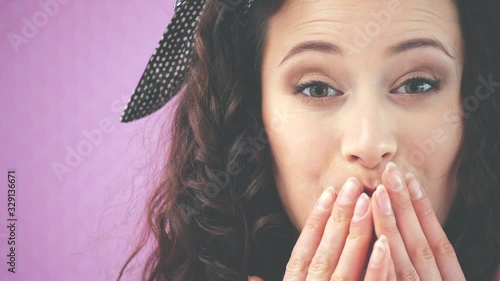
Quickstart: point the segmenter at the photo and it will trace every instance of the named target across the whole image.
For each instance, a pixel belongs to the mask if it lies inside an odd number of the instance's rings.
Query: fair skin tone
[[[461,117],[460,85],[463,63],[463,46],[456,8],[450,0],[393,0],[389,1],[375,0],[288,0],[279,12],[270,19],[262,64],[262,101],[263,119],[270,141],[278,190],[290,219],[301,233],[290,258],[284,280],[442,280],[465,280],[456,256],[441,226],[447,217],[456,191],[456,178],[460,147],[463,137],[463,124],[450,116]],[[330,204],[317,204],[319,196],[330,199]],[[370,245],[374,228],[377,240],[371,252]],[[316,41],[299,49],[293,48],[307,41]],[[371,261],[365,266],[365,257]]]

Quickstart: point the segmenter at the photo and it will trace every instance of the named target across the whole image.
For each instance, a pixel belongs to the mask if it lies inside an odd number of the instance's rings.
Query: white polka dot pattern
[[[148,116],[162,107],[179,91],[187,71],[187,68],[192,55],[194,42],[194,35],[198,22],[200,16],[205,6],[206,0],[177,0],[175,6],[175,13],[164,33],[148,63],[144,72],[135,90],[127,104],[121,116],[121,122],[130,122]],[[246,14],[254,0],[250,0],[246,3],[244,14]]]

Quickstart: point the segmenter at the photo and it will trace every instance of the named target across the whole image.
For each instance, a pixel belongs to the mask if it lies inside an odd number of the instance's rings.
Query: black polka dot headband
[[[195,29],[196,29],[199,18],[206,4],[206,0],[176,0],[174,16],[165,31],[146,67],[139,82],[125,108],[121,116],[121,122],[130,122],[148,116],[161,108],[179,91],[187,71],[187,67],[193,51]],[[235,6],[242,4],[243,0],[214,0],[221,2],[219,6],[228,9],[234,9]],[[254,0],[248,0],[244,8],[244,14],[246,15]]]

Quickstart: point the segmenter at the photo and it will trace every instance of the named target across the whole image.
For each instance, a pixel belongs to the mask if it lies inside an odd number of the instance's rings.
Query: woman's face
[[[460,98],[460,86],[463,63],[463,46],[456,9],[451,0],[321,0],[311,1],[288,0],[277,15],[270,19],[262,63],[262,105],[264,125],[268,134],[274,161],[274,172],[279,193],[290,219],[300,231],[315,202],[324,188],[332,184],[338,191],[348,177],[355,176],[368,190],[382,182],[380,178],[387,162],[394,161],[404,173],[412,172],[426,189],[438,218],[444,223],[455,195],[460,144],[463,137],[463,125],[458,120],[463,116]]]

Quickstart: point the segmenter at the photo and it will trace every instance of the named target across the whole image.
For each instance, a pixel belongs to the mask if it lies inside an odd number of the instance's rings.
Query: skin
[[[460,85],[463,63],[463,44],[460,32],[456,7],[448,0],[400,1],[325,0],[309,1],[288,0],[280,12],[270,19],[262,63],[262,105],[264,126],[267,130],[274,161],[274,172],[279,193],[288,215],[301,234],[288,264],[285,280],[329,280],[330,276],[357,279],[364,275],[367,280],[405,280],[418,276],[423,280],[437,280],[448,277],[452,280],[464,280],[456,257],[441,227],[448,215],[456,190],[456,178],[464,126],[457,117],[461,117]],[[283,60],[294,46],[308,40],[319,40],[335,44],[341,52],[324,52],[307,50]],[[430,38],[440,42],[445,51],[429,46],[412,48],[397,54],[388,54],[387,50],[398,43],[415,38]],[[400,179],[401,190],[395,190],[389,182],[388,162],[396,163],[401,176],[411,172],[414,176],[411,180]],[[415,76],[440,81],[440,88],[425,95],[418,91],[431,86],[425,81],[407,82]],[[333,198],[331,207],[318,211],[315,205],[321,194],[330,192]],[[362,257],[373,258],[375,252],[384,252],[381,265],[377,267],[365,266]],[[419,183],[423,197],[411,201],[408,189],[408,182]],[[327,85],[314,85],[295,93],[294,86],[315,79]],[[341,194],[349,177],[355,181],[351,197]],[[355,205],[368,206],[365,215],[354,220]],[[368,253],[373,228],[377,237],[377,251]],[[381,211],[379,201],[390,205],[388,215]],[[327,98],[312,97],[310,93],[330,93]],[[364,191],[372,196],[361,195]]]

